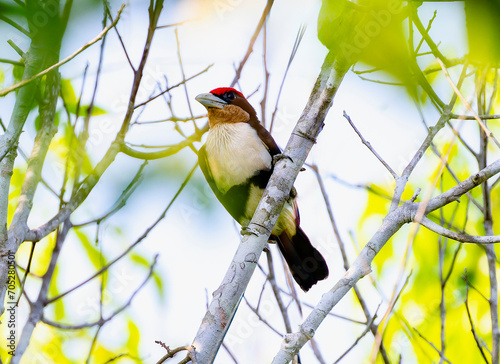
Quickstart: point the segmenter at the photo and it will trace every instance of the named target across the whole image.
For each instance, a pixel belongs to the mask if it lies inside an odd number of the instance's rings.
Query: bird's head
[[[195,99],[207,108],[210,128],[221,123],[228,123],[249,122],[257,120],[256,112],[243,95],[242,93],[233,88],[225,87],[221,87],[213,90],[208,93],[199,94]]]

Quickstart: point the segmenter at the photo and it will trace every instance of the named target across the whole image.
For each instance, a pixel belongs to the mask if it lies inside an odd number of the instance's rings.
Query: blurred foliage
[[[14,215],[15,210],[17,206],[18,199],[21,192],[22,184],[24,180],[26,171],[23,165],[23,167],[14,168],[13,174],[11,178],[11,183],[9,192],[8,219],[8,223],[9,225]]]
[[[21,81],[23,77],[24,69],[24,67],[16,64],[15,66],[14,64],[12,71],[14,82],[15,83],[17,83]]]
[[[24,15],[24,13],[23,9],[12,1],[6,0],[0,0],[0,15],[7,16],[20,15]]]
[[[403,0],[361,0],[354,2],[347,0],[323,0],[318,21],[318,38],[327,48],[343,58],[349,63],[353,64],[359,61],[383,70],[391,74],[410,88],[412,80],[409,70],[409,56],[407,44],[403,30],[403,20],[408,17],[408,8],[403,6]]]
[[[483,360],[473,336],[465,305],[466,289],[465,273],[469,284],[475,287],[469,289],[469,306],[477,334],[491,347],[491,333],[489,303],[477,291],[489,297],[489,282],[488,267],[483,247],[473,244],[463,244],[439,236],[421,226],[412,244],[411,258],[406,268],[412,272],[410,282],[399,299],[384,333],[384,345],[390,349],[390,358],[396,362],[402,354],[403,362],[415,356],[418,363],[439,362],[439,354],[429,345],[429,341],[439,348],[441,338],[441,283],[439,263],[439,251],[441,246],[443,257],[443,281],[449,275],[444,288],[446,357],[453,363],[475,363]],[[464,228],[469,234],[484,235],[483,216],[472,204],[467,196],[463,196],[459,203],[452,203],[428,216],[445,227],[447,223],[460,230]],[[403,258],[401,250],[395,249],[406,245],[408,237],[402,230],[391,239],[376,257],[374,261],[377,280],[383,280],[388,268],[400,263]],[[365,210],[359,224],[359,235],[364,238],[373,235],[373,219],[380,221],[388,212],[390,201],[373,193],[369,193]],[[466,156],[465,148],[453,145],[448,162],[461,181],[471,175],[471,167]],[[440,178],[434,194],[443,192],[455,186],[456,181],[445,168]],[[500,197],[499,188],[492,190],[493,216],[500,216]],[[421,163],[428,165],[437,161],[435,155],[428,151]],[[393,192],[394,185],[378,185],[371,188],[385,191],[389,195]],[[427,175],[429,184],[435,177],[440,165],[436,165],[434,169],[428,168]],[[403,200],[409,199],[416,187],[408,183]],[[477,188],[471,191],[471,195],[480,202],[482,197],[481,189]],[[449,141],[437,145],[439,150],[446,150],[449,146]],[[419,196],[425,196],[427,186]]]
[[[466,20],[471,60],[477,62],[496,67],[500,67],[500,28],[498,24],[500,17],[500,0],[465,0],[465,8]]]
[[[70,80],[66,79],[61,79],[61,90],[60,94],[65,106],[65,110],[72,114],[79,114],[77,115],[84,118],[87,116],[90,105],[79,105],[74,88]],[[96,105],[92,105],[91,116],[96,116],[103,115],[107,113],[104,109]]]
[[[153,270],[152,277],[153,281],[156,287],[156,292],[158,293],[158,297],[161,303],[164,301],[165,293],[162,279],[158,273],[154,271]],[[151,262],[143,256],[135,253],[131,253],[130,256],[131,261],[142,267],[146,270],[149,269]]]
[[[99,248],[97,247],[96,242],[91,242],[88,236],[82,231],[84,229],[76,228],[72,231],[74,231],[80,242],[86,254],[85,256],[96,270],[100,269],[103,266],[104,258]]]

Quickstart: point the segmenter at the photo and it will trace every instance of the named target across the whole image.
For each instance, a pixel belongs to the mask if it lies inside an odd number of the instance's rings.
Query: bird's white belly
[[[206,144],[206,150],[211,172],[219,190],[224,193],[234,186],[245,182],[261,170],[270,170],[272,166],[272,158],[267,148],[260,138],[255,130],[248,123],[235,123],[233,124],[226,123],[222,124],[217,124],[210,130]]]

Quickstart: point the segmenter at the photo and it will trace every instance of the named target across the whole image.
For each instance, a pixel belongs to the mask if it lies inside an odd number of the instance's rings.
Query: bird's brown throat
[[[250,115],[240,107],[233,105],[226,105],[223,109],[217,108],[208,108],[208,114],[209,124],[210,128],[220,123],[231,123],[248,122],[250,119]]]

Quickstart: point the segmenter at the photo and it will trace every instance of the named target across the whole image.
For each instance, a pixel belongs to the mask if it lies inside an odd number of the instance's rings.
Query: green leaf
[[[10,224],[17,206],[18,199],[21,192],[21,188],[24,181],[26,170],[25,172],[25,168],[14,168],[13,173],[11,179],[11,183],[9,191],[8,202],[8,224]]]
[[[127,342],[127,348],[129,351],[129,355],[137,357],[138,355],[138,343],[139,345],[140,332],[138,328],[133,321],[129,319],[128,322],[128,328],[129,334]]]
[[[24,66],[14,65],[13,70],[13,76],[16,83],[20,82],[22,79],[24,72]]]
[[[160,301],[161,302],[163,302],[165,297],[165,292],[163,288],[163,282],[161,277],[158,273],[154,272],[153,271],[152,277],[154,282],[156,286]]]
[[[75,113],[76,112],[76,108],[77,100],[75,92],[70,80],[66,79],[62,79],[61,82],[61,88],[60,90],[61,96],[66,104],[68,108],[68,109],[71,113]]]
[[[64,304],[63,299],[57,299],[53,304],[54,317],[56,321],[59,321],[65,317],[65,308]],[[59,269],[57,265],[54,271],[50,286],[49,287],[49,295],[50,297],[54,297],[56,296],[60,293],[57,287],[57,284]]]
[[[81,243],[83,247],[87,253],[87,256],[89,260],[93,265],[96,269],[100,269],[103,263],[102,260],[102,255],[100,251],[96,248],[94,244],[92,244],[86,234],[81,229],[75,228],[74,231]]]
[[[148,268],[150,267],[150,263],[142,256],[137,254],[131,254],[130,259],[131,257],[131,260],[140,265]]]
[[[104,109],[100,107],[94,105],[92,108],[91,116],[97,116],[107,114],[107,111]],[[80,115],[83,117],[87,116],[89,105],[82,105],[80,109]]]

